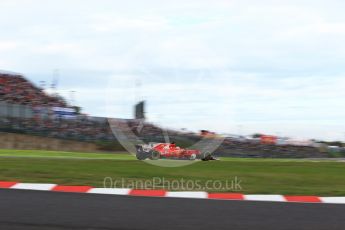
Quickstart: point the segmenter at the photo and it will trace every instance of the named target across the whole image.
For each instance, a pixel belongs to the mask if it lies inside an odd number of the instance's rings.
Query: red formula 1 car
[[[193,160],[200,159],[204,161],[213,160],[215,160],[211,153],[202,153],[201,151],[197,150],[190,150],[177,147],[175,143],[148,143],[150,144],[141,145],[137,145],[136,148],[137,151],[136,156],[138,160],[144,160],[149,159],[153,160],[164,159]]]

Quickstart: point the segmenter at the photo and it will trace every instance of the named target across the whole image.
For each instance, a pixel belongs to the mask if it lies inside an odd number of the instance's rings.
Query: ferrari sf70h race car
[[[135,146],[137,151],[136,156],[138,160],[144,160],[148,159],[153,160],[163,159],[186,160],[195,160],[199,159],[205,161],[216,160],[212,155],[212,154],[208,152],[204,153],[199,150],[193,150],[185,149],[177,147],[175,143],[148,143],[150,144],[139,145]]]

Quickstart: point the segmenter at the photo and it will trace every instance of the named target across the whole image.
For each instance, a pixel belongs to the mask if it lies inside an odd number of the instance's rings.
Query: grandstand
[[[66,114],[70,108],[62,97],[47,95],[43,90],[33,84],[20,74],[0,71],[0,132],[16,133],[87,142],[98,143],[109,143],[118,142],[117,138],[126,138],[130,141],[132,135],[146,142],[165,142],[168,135],[170,140],[178,143],[182,146],[189,146],[201,140],[203,135],[191,133],[185,133],[173,130],[165,130],[151,123],[146,122],[145,119],[112,119],[110,126],[107,118],[102,118],[89,116],[73,113]],[[327,154],[312,146],[297,146],[284,144],[264,143],[248,139],[242,140],[232,137],[226,137],[222,145],[217,149],[216,154],[220,156],[244,157],[296,158],[319,157],[327,157]],[[123,136],[115,136],[111,130],[115,128],[123,131]],[[142,107],[142,114],[144,110]]]
[[[43,92],[43,90],[37,87],[29,81],[23,76],[19,74],[2,71],[0,71],[0,100],[4,102],[15,104],[24,105],[36,106],[51,107],[67,107],[66,102],[62,98],[50,96]]]

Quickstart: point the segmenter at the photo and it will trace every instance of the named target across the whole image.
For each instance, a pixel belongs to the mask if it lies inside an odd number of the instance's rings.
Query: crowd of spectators
[[[128,126],[129,126],[132,132],[138,136],[157,136],[164,135],[164,133],[170,135],[176,135],[179,133],[172,130],[163,130],[157,126],[153,124],[145,122],[143,122],[139,120],[129,120],[128,122]]]
[[[66,103],[61,98],[48,95],[41,89],[37,87],[24,78],[23,76],[19,75],[0,73],[0,101],[8,102],[8,103],[24,105],[36,106],[59,107],[66,107]]]
[[[114,136],[109,127],[108,123],[102,122],[93,121],[86,119],[75,119],[71,120],[53,119],[30,119],[8,118],[0,118],[0,131],[7,132],[14,132],[19,133],[40,135],[48,137],[76,140],[83,141],[111,141],[115,140]]]
[[[220,156],[243,157],[249,157],[253,158],[257,157],[274,158],[310,158],[327,157],[327,153],[318,148],[310,146],[281,145],[273,144],[264,144],[259,141],[255,140],[241,140],[234,138],[225,138],[222,145],[218,149],[217,151]]]
[[[117,138],[123,138],[131,140],[129,141],[134,141],[139,139],[148,142],[165,142],[165,141],[177,138],[178,139],[190,139],[193,135],[193,134],[188,134],[172,130],[163,129],[151,123],[145,122],[144,120],[132,119],[110,119],[110,127],[117,133]],[[194,137],[198,137],[198,135],[194,135]],[[122,131],[120,132],[116,132],[117,131]]]

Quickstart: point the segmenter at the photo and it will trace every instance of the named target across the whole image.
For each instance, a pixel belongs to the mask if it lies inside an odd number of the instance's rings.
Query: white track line
[[[320,198],[323,203],[336,204],[345,204],[345,197],[322,197]]]
[[[97,194],[102,194],[119,195],[129,195],[131,191],[130,189],[121,189],[113,188],[115,189],[105,188],[94,188],[89,191],[88,192],[88,193]]]
[[[286,202],[286,199],[281,195],[245,195],[244,198],[244,200],[253,201],[263,201],[280,202]]]
[[[166,197],[175,198],[190,198],[207,199],[208,197],[208,193],[204,192],[167,192]]]
[[[39,184],[23,183],[19,183],[10,188],[12,189],[29,190],[45,191],[49,191],[53,189],[56,185],[57,184]]]

